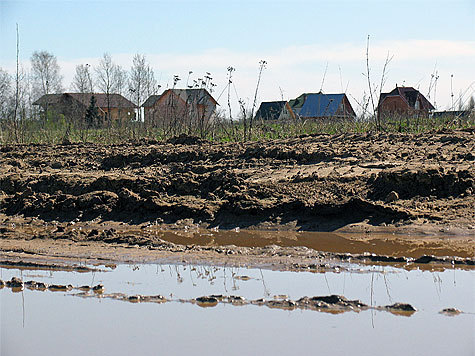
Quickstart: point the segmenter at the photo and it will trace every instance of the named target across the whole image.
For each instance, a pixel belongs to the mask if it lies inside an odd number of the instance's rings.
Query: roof
[[[277,120],[279,117],[283,107],[285,106],[286,102],[287,101],[273,101],[271,102],[262,102],[257,112],[255,117],[257,118],[261,118],[265,120]]]
[[[151,107],[158,101],[161,96],[162,95],[151,95],[142,105],[142,107]]]
[[[163,92],[161,96],[156,100],[160,100],[168,95],[168,93],[172,93],[176,95],[181,98],[184,102],[202,104],[206,101],[211,101],[215,105],[219,104],[217,102],[205,88],[201,88],[199,89],[168,89]]]
[[[62,97],[70,97],[88,107],[92,96],[94,96],[96,100],[97,107],[103,108],[107,108],[108,106],[107,94],[103,93],[64,93],[62,94],[47,94],[43,96],[33,103],[33,105],[50,105],[60,103]],[[116,107],[129,108],[136,107],[133,103],[121,95],[112,93],[114,94],[109,94],[109,106],[112,108]]]
[[[339,108],[345,95],[346,94],[329,94],[317,93],[315,94],[311,93],[301,95],[298,99],[304,95],[305,99],[298,114],[302,117],[325,117],[334,116]],[[296,105],[300,105],[300,99],[298,104]]]
[[[422,105],[421,109],[430,110],[434,110],[435,108],[419,91],[412,87],[397,87],[388,93],[381,93],[379,101],[380,105],[386,97],[397,96],[402,97],[409,107],[414,108],[417,98],[419,98]]]
[[[63,94],[48,94],[44,95],[34,102],[33,101],[33,105],[49,105],[58,103]]]
[[[289,102],[289,106],[293,109],[300,109],[303,105],[306,99],[306,98],[309,94],[310,93],[305,93],[294,99],[290,100]]]

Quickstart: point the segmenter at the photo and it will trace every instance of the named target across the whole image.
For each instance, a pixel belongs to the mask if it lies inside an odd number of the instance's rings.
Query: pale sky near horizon
[[[134,53],[145,54],[163,88],[172,85],[173,74],[183,78],[178,86],[185,87],[188,71],[193,71],[190,80],[203,76],[205,72],[211,72],[217,87],[213,94],[216,98],[226,86],[227,66],[235,66],[234,82],[239,96],[251,105],[256,84],[259,60],[264,59],[269,63],[263,73],[257,102],[293,98],[304,92],[317,92],[321,89],[328,93],[347,92],[354,109],[358,110],[358,102],[368,90],[365,61],[366,39],[370,34],[370,54],[371,76],[374,83],[379,85],[383,65],[388,52],[393,58],[388,67],[387,79],[383,91],[391,91],[396,84],[416,87],[442,110],[451,107],[451,77],[455,103],[460,96],[465,103],[475,92],[475,0],[435,1],[418,0],[380,1],[371,0],[361,1],[266,1],[181,0],[169,1],[0,1],[0,67],[13,73],[15,60],[15,24],[18,23],[20,31],[20,57],[23,67],[28,68],[30,55],[36,50],[46,50],[57,56],[66,89],[70,89],[70,85],[76,64],[96,64],[104,52],[109,52],[115,62],[130,70]],[[436,70],[438,75],[437,90],[428,95],[431,76]],[[227,107],[224,94],[220,101],[221,107]]]

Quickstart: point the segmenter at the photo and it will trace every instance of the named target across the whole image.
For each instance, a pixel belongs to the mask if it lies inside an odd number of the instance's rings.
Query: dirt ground
[[[474,261],[475,195],[475,130],[408,135],[407,134],[341,134],[341,135],[315,135],[292,139],[250,143],[211,143],[194,137],[182,136],[163,143],[154,141],[128,142],[120,145],[68,144],[68,145],[17,145],[0,147],[0,256],[67,255],[68,248],[97,245],[142,247],[143,250],[167,250],[168,259],[186,252],[192,258],[212,259],[226,251],[238,262],[244,255],[264,255],[270,245],[297,257],[299,249],[356,255],[368,252],[395,257],[457,256]],[[314,244],[310,232],[333,232],[335,244]],[[226,238],[206,240],[206,236],[215,236],[218,231],[227,232]],[[250,242],[240,243],[237,231],[246,232]],[[49,248],[55,244],[62,244],[63,254]],[[214,251],[203,252],[206,246],[213,246]],[[107,254],[107,247],[93,257]],[[235,245],[227,250],[216,246]],[[85,251],[75,253],[84,257]]]

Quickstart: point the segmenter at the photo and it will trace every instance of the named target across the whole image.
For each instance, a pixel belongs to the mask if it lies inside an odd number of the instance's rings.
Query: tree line
[[[17,66],[16,73],[11,73],[0,67],[0,119],[16,121],[33,117],[37,114],[32,104],[43,95],[63,93],[65,89],[63,83],[64,79],[61,73],[61,69],[54,54],[44,50],[34,52],[30,58],[31,68],[29,72],[22,66]],[[109,102],[109,96],[114,93],[122,95],[140,107],[145,99],[152,95],[157,94],[160,87],[157,82],[153,69],[146,59],[145,55],[137,54],[133,57],[133,61],[129,71],[114,62],[110,54],[104,53],[96,67],[88,64],[80,64],[75,67],[75,74],[69,87],[72,92],[81,93],[93,93],[98,92],[105,93]],[[140,110],[138,110],[138,120],[142,120]]]

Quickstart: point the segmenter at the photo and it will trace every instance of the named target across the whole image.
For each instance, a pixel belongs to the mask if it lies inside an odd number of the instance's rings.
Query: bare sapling
[[[264,70],[267,63],[264,59],[259,62],[259,71],[257,83],[254,98],[252,107],[250,115],[249,126],[248,138],[251,139],[253,125],[253,121],[254,111],[257,103],[257,99],[258,91],[262,75],[263,70]],[[246,131],[245,129],[244,138],[246,141]]]

